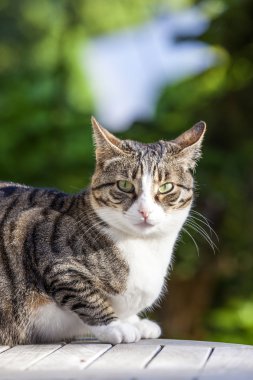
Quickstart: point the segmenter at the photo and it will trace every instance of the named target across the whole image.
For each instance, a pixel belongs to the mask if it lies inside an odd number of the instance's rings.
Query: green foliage
[[[205,289],[206,307],[198,311],[202,334],[187,335],[209,339],[253,343],[252,249],[253,245],[253,172],[252,105],[253,87],[252,0],[197,1],[204,11],[212,18],[210,28],[201,38],[215,47],[220,59],[216,67],[164,89],[158,102],[155,118],[148,123],[137,120],[130,130],[120,136],[149,142],[155,140],[173,138],[202,118],[208,125],[203,158],[197,170],[198,195],[195,208],[212,221],[212,225],[219,236],[218,251],[215,256],[202,238],[190,228],[186,227],[198,244],[201,252],[198,257],[194,244],[186,233],[182,235],[182,241],[178,246],[172,281],[193,284],[199,273],[211,274],[210,286]],[[77,192],[89,181],[94,165],[94,157],[91,136],[90,121],[93,105],[88,82],[80,66],[80,53],[88,38],[138,23],[149,18],[159,3],[146,0],[72,0],[43,0],[39,2],[31,0],[5,0],[0,3],[0,79],[1,83],[0,102],[0,176],[2,180],[9,180],[42,186],[57,187],[70,192]],[[172,1],[174,7],[184,6],[192,1]],[[192,289],[192,294],[205,284],[198,280]],[[180,314],[185,312],[185,303],[182,302]],[[195,318],[188,308],[188,318]]]
[[[238,343],[242,342],[252,344],[253,340],[253,322],[252,318],[253,308],[253,302],[248,300],[240,299],[230,299],[228,303],[218,309],[211,311],[208,317],[209,335],[210,339],[221,341]]]

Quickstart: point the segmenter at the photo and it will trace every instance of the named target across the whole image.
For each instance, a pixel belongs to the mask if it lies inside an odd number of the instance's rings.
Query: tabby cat
[[[194,181],[192,174],[197,161],[206,127],[204,122],[200,122],[174,140],[147,144],[116,138],[92,118],[93,131],[96,148],[96,168],[89,188],[76,195],[70,195],[55,190],[35,188],[19,184],[2,182],[0,188],[0,344],[10,345],[61,341],[83,336],[88,332],[94,335],[101,341],[114,344],[122,342],[135,342],[142,338],[158,338],[161,333],[160,326],[147,319],[140,319],[138,313],[151,307],[162,294],[167,270],[171,260],[173,247],[192,206]]]

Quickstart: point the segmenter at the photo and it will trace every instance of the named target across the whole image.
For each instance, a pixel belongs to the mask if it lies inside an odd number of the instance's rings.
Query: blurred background
[[[249,0],[53,0],[0,0],[0,178],[37,186],[54,187],[70,192],[77,192],[87,185],[94,167],[94,156],[91,136],[90,117],[94,113],[102,124],[123,138],[131,138],[146,142],[173,138],[200,120],[205,120],[208,126],[203,157],[197,170],[198,192],[194,209],[205,216],[219,237],[219,242],[202,220],[195,219],[206,231],[217,246],[215,253],[205,239],[190,226],[186,227],[199,247],[199,254],[189,234],[184,233],[177,248],[173,268],[169,276],[168,291],[161,304],[151,316],[162,325],[164,337],[188,339],[203,339],[247,343],[253,344],[253,142],[252,136],[253,112],[253,2]]]

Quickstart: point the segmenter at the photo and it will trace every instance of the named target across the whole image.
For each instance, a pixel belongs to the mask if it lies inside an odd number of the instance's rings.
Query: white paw
[[[105,326],[89,326],[90,330],[95,336],[98,339],[102,342],[105,342],[113,344],[126,343],[131,343],[139,341],[141,338],[141,334],[138,328],[133,325],[129,323],[125,323],[120,321],[115,321]]]
[[[147,319],[140,319],[139,321],[134,324],[139,330],[141,335],[141,338],[146,339],[153,339],[158,338],[161,334],[161,329],[159,325],[154,322]]]

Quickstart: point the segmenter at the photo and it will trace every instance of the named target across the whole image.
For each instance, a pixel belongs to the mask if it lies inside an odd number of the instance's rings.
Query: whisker
[[[196,215],[201,218],[208,224],[210,224],[208,219],[203,215],[199,212],[195,210],[194,211],[192,208],[191,213],[197,214]]]
[[[200,229],[198,226],[188,223],[189,228],[190,228],[199,233],[206,241],[210,246],[214,252],[215,250],[216,249],[217,249],[216,245],[213,242],[209,236],[206,232],[206,231]]]
[[[186,234],[187,232],[188,237],[189,235],[190,237],[194,243],[195,246],[197,251],[197,255],[199,256],[199,248],[196,242],[196,241],[190,233],[185,227],[182,227],[182,229]]]
[[[206,230],[202,227],[197,224],[197,223],[192,220],[189,220],[186,222],[187,226],[200,234],[206,241],[212,249],[214,253],[217,249],[217,247],[216,245],[208,234]]]
[[[218,242],[219,240],[219,238],[217,234],[214,229],[210,226],[209,222],[206,222],[206,221],[199,218],[193,215],[190,215],[190,218],[194,219],[194,220],[199,222],[203,224],[209,229],[210,233],[214,235],[217,240]]]

